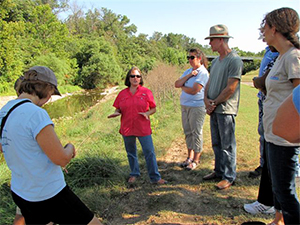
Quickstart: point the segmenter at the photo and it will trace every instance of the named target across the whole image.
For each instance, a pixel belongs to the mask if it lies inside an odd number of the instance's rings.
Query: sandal
[[[187,166],[186,167],[187,170],[192,170],[196,169],[197,165],[198,167],[198,162],[192,161],[192,163]]]
[[[184,168],[191,164],[193,162],[191,158],[188,157],[184,162],[179,165]]]

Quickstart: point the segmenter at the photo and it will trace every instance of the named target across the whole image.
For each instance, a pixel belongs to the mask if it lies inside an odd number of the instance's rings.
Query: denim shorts
[[[94,215],[76,195],[72,192],[68,186],[67,186],[55,196],[49,199],[43,201],[35,202],[31,202],[23,199],[13,192],[12,193],[13,200],[20,209],[22,214],[25,218],[26,224],[46,224],[52,222],[60,224],[87,224],[93,219]]]

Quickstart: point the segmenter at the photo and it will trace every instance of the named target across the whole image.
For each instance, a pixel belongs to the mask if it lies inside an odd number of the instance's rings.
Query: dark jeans
[[[227,180],[232,183],[236,177],[236,151],[235,128],[235,115],[227,114],[212,113],[210,117],[211,138],[212,142],[212,147],[214,151],[215,157],[215,166],[214,170],[217,176],[222,178],[222,180]]]
[[[300,149],[299,147],[290,147],[280,146],[267,142],[266,153],[271,180],[272,184],[272,188],[274,197],[274,205],[276,210],[282,210],[282,212],[285,224],[300,224],[300,206],[296,191],[295,178],[297,170],[298,156]]]
[[[260,183],[258,197],[257,201],[267,206],[274,206],[272,187],[272,186],[268,170],[268,163],[266,155],[266,151],[263,151],[263,161],[264,161],[262,173]],[[263,149],[267,148],[266,147],[266,144],[265,139],[261,144],[263,143]]]

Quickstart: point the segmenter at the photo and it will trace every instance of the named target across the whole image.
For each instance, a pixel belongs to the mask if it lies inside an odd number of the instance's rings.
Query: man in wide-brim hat
[[[217,179],[222,180],[215,186],[219,189],[226,189],[232,185],[236,177],[236,152],[235,129],[235,116],[237,115],[239,102],[240,90],[240,82],[243,64],[241,59],[236,52],[231,50],[228,45],[229,38],[233,38],[229,34],[227,26],[220,24],[210,27],[210,35],[204,39],[209,39],[212,50],[219,53],[219,57],[214,59],[211,64],[209,80],[205,89],[205,95],[204,100],[207,112],[210,116],[210,121],[212,145],[215,156],[215,167],[213,172],[203,177],[204,180],[208,180]]]

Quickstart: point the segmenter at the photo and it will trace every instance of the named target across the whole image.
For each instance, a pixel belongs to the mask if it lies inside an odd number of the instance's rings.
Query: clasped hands
[[[206,113],[209,115],[215,110],[216,106],[216,104],[214,100],[210,100],[210,99],[206,101]]]

